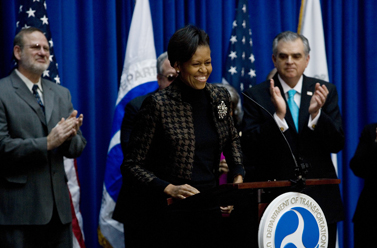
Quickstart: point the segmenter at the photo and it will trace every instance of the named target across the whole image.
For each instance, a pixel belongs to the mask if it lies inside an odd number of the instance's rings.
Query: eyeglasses
[[[50,52],[50,50],[49,46],[43,46],[39,44],[34,44],[30,45],[26,45],[29,47],[33,50],[38,51],[42,49],[42,47],[44,51],[48,53]]]
[[[166,79],[170,82],[174,81],[177,77],[177,75],[175,74],[171,74],[165,75],[159,74],[162,76],[166,78],[168,78]]]

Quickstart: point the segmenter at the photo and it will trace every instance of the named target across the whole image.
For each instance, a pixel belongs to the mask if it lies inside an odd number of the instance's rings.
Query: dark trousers
[[[376,245],[375,234],[376,236],[376,228],[374,225],[375,222],[372,219],[369,224],[367,221],[358,221],[354,222],[354,248],[375,247]]]
[[[173,211],[167,210],[163,212],[156,213],[147,220],[141,221],[144,217],[140,217],[139,221],[128,222],[124,221],[124,230],[125,244],[127,248],[161,247],[168,248],[178,247],[182,248],[203,247],[214,247],[221,248],[221,238],[228,234],[222,232],[222,219],[220,209],[207,209],[195,211]]]
[[[71,223],[66,224],[62,224],[57,213],[54,208],[53,216],[51,220],[48,224],[44,225],[0,225],[0,247],[9,248],[72,248],[73,243],[72,228]]]

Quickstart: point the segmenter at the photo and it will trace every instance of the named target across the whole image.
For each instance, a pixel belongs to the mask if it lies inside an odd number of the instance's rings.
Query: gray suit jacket
[[[0,215],[0,225],[32,225],[47,224],[52,217],[54,201],[62,223],[69,223],[71,219],[70,201],[63,161],[63,156],[74,158],[80,156],[87,142],[79,131],[76,136],[69,141],[64,142],[60,147],[47,152],[47,136],[56,125],[62,117],[67,118],[73,110],[69,90],[48,80],[42,79],[41,81],[43,92],[46,117],[33,95],[14,70],[10,75],[0,81]]]

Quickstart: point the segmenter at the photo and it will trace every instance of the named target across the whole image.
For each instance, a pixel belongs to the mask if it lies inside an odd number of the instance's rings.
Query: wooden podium
[[[220,198],[227,199],[227,205],[232,205],[233,196],[238,194],[242,194],[242,191],[251,191],[255,192],[258,196],[258,221],[261,218],[266,207],[268,206],[269,202],[263,202],[262,199],[263,190],[267,189],[278,188],[285,188],[294,187],[296,184],[288,180],[283,180],[279,181],[271,181],[249,182],[236,184],[230,183],[221,185],[215,188],[204,193],[201,193],[187,198],[183,200],[178,200],[171,198],[167,198],[167,204],[170,206],[178,205],[183,206],[196,205],[205,200],[215,200]],[[305,186],[330,185],[340,184],[340,179],[329,179],[326,178],[322,179],[305,179]]]
[[[233,230],[234,222],[231,230],[238,235],[236,240],[241,244],[251,244],[251,247],[258,247],[259,241],[259,230],[262,217],[269,204],[275,199],[276,195],[282,195],[286,192],[301,192],[302,186],[306,188],[324,185],[336,185],[340,183],[340,179],[307,179],[301,185],[288,180],[276,181],[269,181],[251,182],[236,184],[230,183],[221,185],[208,191],[200,193],[182,200],[178,200],[168,199],[169,208],[178,210],[187,209],[191,210],[201,206],[210,202],[224,206],[231,205],[235,205],[235,210],[230,216],[232,221],[235,221],[240,224]],[[233,223],[228,221],[224,219],[225,223]]]

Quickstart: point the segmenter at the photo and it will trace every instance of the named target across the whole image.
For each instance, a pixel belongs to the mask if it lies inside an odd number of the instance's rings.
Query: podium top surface
[[[294,185],[295,184],[288,180],[282,180],[280,181],[266,181],[254,182],[250,182],[235,184],[230,183],[222,185],[219,187],[238,189],[253,189],[270,188],[289,187]],[[326,179],[307,179],[304,183],[308,186],[323,185],[340,184],[341,179],[330,179],[324,178]]]
[[[179,200],[171,198],[168,198],[167,200],[168,206],[175,202],[193,202],[197,201],[198,202],[209,197],[218,197],[222,195],[231,194],[236,191],[240,190],[249,189],[277,188],[294,186],[295,184],[288,180],[282,180],[280,181],[268,181],[252,182],[240,183],[236,184],[232,183],[224,184],[217,187],[204,193],[201,193],[187,198],[183,200]],[[340,184],[340,179],[308,179],[304,182],[306,186],[329,185]]]

